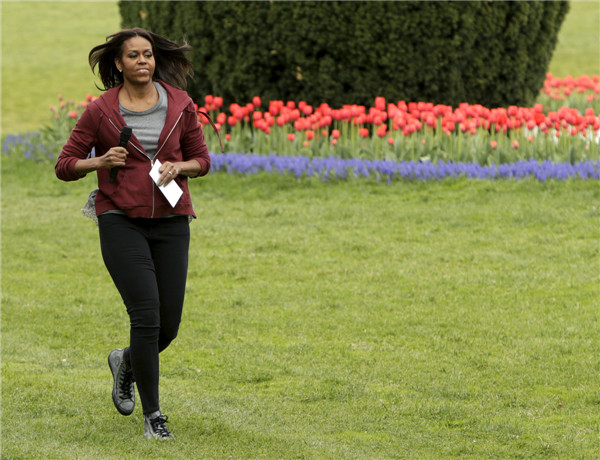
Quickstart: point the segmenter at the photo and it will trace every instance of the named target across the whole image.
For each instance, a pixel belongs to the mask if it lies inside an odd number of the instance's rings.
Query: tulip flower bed
[[[225,149],[232,152],[277,153],[288,156],[296,155],[309,157],[398,161],[466,162],[484,165],[511,163],[533,159],[572,163],[600,159],[600,87],[598,76],[558,79],[549,74],[540,97],[540,102],[531,107],[488,108],[478,105],[464,103],[455,108],[423,102],[389,102],[377,96],[373,107],[349,105],[336,109],[324,104],[314,107],[302,102],[271,101],[264,109],[258,96],[245,105],[231,104],[228,111],[224,111],[222,98],[207,95],[200,110],[211,114],[225,139]],[[209,128],[204,130],[212,151],[217,151],[219,142]],[[552,106],[562,105],[554,110],[547,108],[550,101]],[[199,120],[206,124],[205,118],[200,115]],[[580,110],[570,104],[582,106]]]
[[[397,178],[429,179],[462,176],[477,178],[515,178],[534,177],[540,180],[574,178],[598,179],[600,155],[600,87],[598,75],[559,79],[549,74],[537,102],[533,107],[486,108],[480,105],[463,103],[456,108],[424,102],[390,102],[381,97],[375,98],[373,107],[354,105],[332,108],[323,103],[315,107],[301,101],[270,101],[265,107],[259,97],[244,105],[233,103],[224,111],[222,98],[208,95],[199,110],[210,115],[221,135],[226,151],[243,153],[213,154],[214,170],[248,174],[261,171],[269,171],[321,178],[373,177],[387,181]],[[95,98],[88,94],[86,101],[76,104],[59,96],[59,107],[52,106],[53,123],[41,132],[7,137],[2,146],[3,152],[19,154],[34,159],[54,158],[85,106]],[[199,114],[211,153],[220,150],[219,141],[204,115]]]
[[[572,108],[577,108],[580,112],[584,112],[588,108],[593,108],[596,113],[600,113],[600,102],[599,93],[600,91],[598,74],[591,77],[587,75],[583,75],[577,78],[570,76],[563,78],[554,77],[551,73],[548,73],[542,89],[538,98],[538,102],[542,103],[548,110],[556,111],[560,109],[563,105],[567,105]]]

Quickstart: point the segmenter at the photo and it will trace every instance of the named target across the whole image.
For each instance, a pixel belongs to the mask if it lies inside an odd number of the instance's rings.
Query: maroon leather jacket
[[[110,169],[97,169],[98,185],[99,189],[96,198],[96,211],[98,215],[108,210],[123,210],[129,217],[156,218],[174,214],[190,215],[195,217],[187,182],[187,177],[179,176],[175,180],[184,192],[174,209],[168,202],[149,175],[152,165],[139,141],[133,134],[127,146],[128,154],[125,166],[121,167],[113,184],[109,182]],[[82,178],[75,170],[75,164],[78,160],[87,158],[93,147],[97,156],[102,156],[111,148],[119,144],[120,134],[125,122],[119,111],[118,93],[122,85],[109,90],[86,107],[59,156],[55,168],[55,172],[58,178],[67,182]],[[210,156],[193,102],[186,92],[170,86],[163,82],[158,82],[166,89],[168,97],[168,109],[164,128],[160,134],[156,157],[161,163],[197,160],[201,166],[200,176],[204,175],[210,170]]]

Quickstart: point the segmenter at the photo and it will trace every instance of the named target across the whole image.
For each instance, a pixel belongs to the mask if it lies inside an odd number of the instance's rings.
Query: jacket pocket
[[[142,206],[151,206],[153,190],[153,182],[149,174],[149,167],[144,167],[140,164],[129,166],[121,169],[114,184],[109,184],[108,181],[104,184],[106,186],[105,193],[118,208],[124,210],[135,208]]]

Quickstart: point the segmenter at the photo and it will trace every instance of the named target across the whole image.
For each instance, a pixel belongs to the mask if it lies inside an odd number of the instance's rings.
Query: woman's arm
[[[95,143],[95,134],[99,120],[98,116],[92,105],[89,105],[82,114],[71,133],[67,142],[63,147],[60,153],[55,166],[55,173],[58,178],[65,181],[72,181],[77,180],[84,176],[88,172],[92,171],[91,167],[95,162],[96,158],[87,158]]]
[[[126,158],[128,153],[126,149],[122,147],[113,147],[107,151],[103,156],[83,159],[78,159],[74,166],[74,169],[77,174],[82,177],[86,175],[87,173],[95,171],[99,169],[109,169],[113,167],[118,167],[125,166]]]
[[[185,174],[189,177],[197,177],[206,175],[210,171],[211,158],[208,151],[208,147],[205,141],[202,127],[198,120],[197,115],[192,104],[190,105],[186,114],[184,132],[180,141],[181,145],[182,157],[183,163],[194,160],[198,163],[196,171],[196,174]]]

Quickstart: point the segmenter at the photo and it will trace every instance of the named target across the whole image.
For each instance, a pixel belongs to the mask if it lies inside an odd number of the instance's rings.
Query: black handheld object
[[[120,133],[120,138],[118,146],[125,148],[132,134],[132,127],[124,126]],[[110,183],[114,183],[115,180],[118,173],[119,167],[112,167],[110,171],[110,175],[109,180]]]

